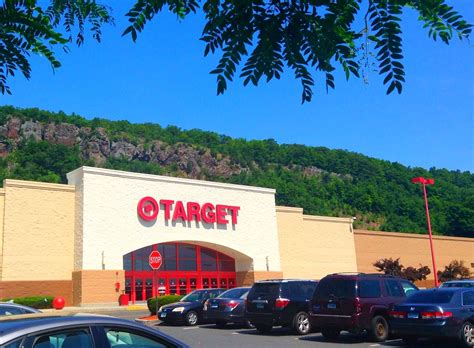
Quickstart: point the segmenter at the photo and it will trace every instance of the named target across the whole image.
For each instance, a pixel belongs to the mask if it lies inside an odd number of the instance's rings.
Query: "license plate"
[[[335,303],[328,303],[327,306],[328,309],[336,309],[336,307],[337,307]]]
[[[257,303],[256,306],[257,309],[263,309],[264,308],[264,304],[262,303]]]
[[[209,307],[214,308],[218,308],[218,304],[211,304],[211,306]]]
[[[160,314],[160,318],[165,318],[167,314],[168,313],[164,312]]]
[[[408,313],[408,318],[414,319],[418,319],[419,318],[419,314],[417,313]]]

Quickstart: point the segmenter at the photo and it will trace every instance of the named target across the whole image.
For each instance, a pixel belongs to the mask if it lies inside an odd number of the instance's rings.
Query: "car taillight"
[[[290,302],[290,300],[285,298],[277,298],[275,302],[275,307],[279,309],[282,309],[286,307]]]
[[[231,302],[225,303],[225,306],[231,309],[232,310],[238,306],[238,303],[234,301],[229,301]]]
[[[441,312],[437,311],[433,312],[429,311],[431,312],[421,312],[421,318],[424,319],[445,319],[449,318],[453,316],[452,312]]]
[[[355,312],[357,313],[361,313],[362,311],[362,307],[360,301],[360,300],[357,296],[354,301],[355,308]]]
[[[390,311],[389,314],[391,317],[396,318],[402,319],[406,317],[406,312],[400,311]]]

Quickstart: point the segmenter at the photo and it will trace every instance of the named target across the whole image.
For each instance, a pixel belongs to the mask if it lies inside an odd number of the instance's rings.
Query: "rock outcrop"
[[[172,169],[180,171],[182,175],[191,178],[204,178],[208,175],[219,176],[226,178],[241,173],[244,168],[237,164],[233,164],[230,158],[223,156],[214,156],[209,149],[204,149],[188,144],[169,144],[159,140],[148,142],[140,140],[136,143],[123,138],[118,140],[116,135],[108,134],[106,130],[102,128],[79,127],[75,125],[66,123],[43,123],[31,120],[24,121],[19,118],[11,117],[6,123],[0,126],[0,157],[5,157],[15,149],[22,140],[38,141],[45,141],[55,144],[59,144],[67,146],[77,146],[83,159],[87,161],[91,161],[97,166],[103,166],[109,158],[131,161],[140,161],[154,163],[164,167],[176,166]]]

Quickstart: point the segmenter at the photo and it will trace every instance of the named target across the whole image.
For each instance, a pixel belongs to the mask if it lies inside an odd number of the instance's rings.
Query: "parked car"
[[[36,313],[41,312],[37,309],[30,307],[18,304],[11,302],[1,302],[0,305],[0,316],[18,315],[23,314]]]
[[[458,288],[440,288],[436,289],[423,290],[411,296],[404,302],[398,305],[390,312],[391,320],[391,327],[394,334],[402,337],[407,344],[416,344],[417,339],[421,337],[446,338],[451,338],[460,340],[467,347],[474,347],[474,289]]]
[[[201,290],[195,290],[184,297],[178,302],[161,306],[157,313],[158,318],[166,323],[179,324],[184,324],[190,326],[198,325],[203,319],[202,314],[205,301],[216,297],[225,291],[225,289],[205,289]]]
[[[387,275],[356,273],[327,275],[319,283],[311,303],[310,317],[313,327],[317,327],[325,338],[331,340],[337,339],[342,329],[357,334],[367,331],[373,340],[379,342],[385,341],[389,333],[388,312],[395,305],[405,300],[407,296],[419,289],[407,280]]]
[[[71,315],[65,316],[56,314],[52,315],[42,313],[4,317],[0,318],[0,346],[7,348],[49,348],[53,347],[70,348],[99,348],[151,347],[164,347],[175,348],[188,346],[184,343],[155,329],[127,320],[105,316],[83,315]]]
[[[311,326],[308,313],[309,303],[318,284],[316,281],[304,280],[277,279],[255,282],[247,296],[245,317],[253,324],[259,333],[266,333],[270,332],[273,326],[278,326],[291,327],[296,334],[303,335],[311,332]]]
[[[442,288],[456,287],[467,288],[474,288],[474,279],[466,279],[462,280],[457,280],[447,281],[443,283],[438,287]]]
[[[240,287],[227,290],[214,299],[210,299],[205,302],[203,310],[203,316],[204,320],[214,323],[219,327],[223,327],[228,323],[235,323],[242,324],[249,328],[252,326],[245,317],[245,303],[250,287]]]

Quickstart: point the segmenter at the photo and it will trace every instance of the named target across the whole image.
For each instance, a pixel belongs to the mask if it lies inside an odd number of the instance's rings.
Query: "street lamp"
[[[422,177],[416,177],[412,179],[411,178],[411,182],[416,184],[417,183],[421,183],[423,188],[425,204],[427,222],[428,226],[429,238],[430,242],[431,254],[433,267],[435,286],[436,288],[438,285],[438,279],[436,265],[435,261],[435,257],[433,245],[432,235],[430,219],[427,194],[426,187],[426,185],[434,185],[434,179],[429,179]]]

